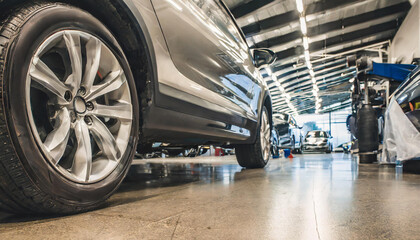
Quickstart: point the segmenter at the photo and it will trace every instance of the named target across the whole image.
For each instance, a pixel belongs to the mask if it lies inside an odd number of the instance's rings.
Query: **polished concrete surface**
[[[235,156],[140,160],[136,160],[127,179],[115,195],[109,200],[104,208],[87,213],[62,217],[24,217],[12,216],[0,213],[0,239],[213,239],[420,239],[420,175],[402,174],[398,168],[374,165],[360,165],[349,155],[341,153],[334,154],[314,154],[296,155],[294,159],[273,159],[265,169],[243,170],[236,164]]]

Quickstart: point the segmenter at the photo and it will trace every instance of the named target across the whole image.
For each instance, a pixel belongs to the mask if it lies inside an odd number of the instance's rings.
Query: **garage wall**
[[[419,4],[419,0],[418,0],[413,3],[412,7],[393,40],[390,49],[390,57],[389,61],[392,63],[396,63],[411,64],[414,58],[420,58],[420,20],[419,16],[420,11]]]

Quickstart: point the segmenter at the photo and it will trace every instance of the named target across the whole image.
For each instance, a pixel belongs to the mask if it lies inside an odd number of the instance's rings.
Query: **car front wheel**
[[[0,208],[13,212],[60,213],[75,213],[95,208],[105,201],[117,188],[126,175],[135,151],[138,133],[138,101],[133,78],[130,68],[123,52],[117,41],[104,25],[87,12],[64,4],[44,3],[33,3],[20,8],[6,20],[0,31],[0,81],[1,85],[0,124]]]

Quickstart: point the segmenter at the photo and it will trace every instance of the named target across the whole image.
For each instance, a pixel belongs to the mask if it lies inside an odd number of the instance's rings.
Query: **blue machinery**
[[[368,73],[366,74],[379,76],[401,82],[404,81],[411,72],[416,66],[417,65],[405,64],[396,64],[382,63],[378,63],[372,62],[372,70],[367,72]]]

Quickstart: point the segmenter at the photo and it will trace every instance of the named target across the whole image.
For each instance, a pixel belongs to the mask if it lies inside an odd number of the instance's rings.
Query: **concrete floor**
[[[243,170],[236,163],[235,156],[142,160],[136,160],[127,179],[115,195],[109,200],[104,208],[84,214],[54,218],[23,218],[0,213],[0,239],[199,239],[420,239],[420,175],[401,174],[394,168],[365,165],[358,166],[351,156],[341,153],[334,154],[315,154],[297,155],[293,160],[285,159],[273,159],[265,169]]]

